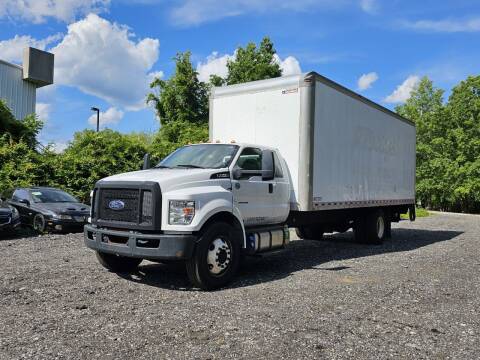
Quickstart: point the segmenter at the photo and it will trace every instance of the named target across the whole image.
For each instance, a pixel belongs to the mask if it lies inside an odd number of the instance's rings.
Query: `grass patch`
[[[426,209],[422,208],[416,208],[416,212],[415,210],[416,216],[417,218],[426,217],[430,216],[431,215]],[[401,219],[409,219],[409,218],[408,214],[401,214]]]

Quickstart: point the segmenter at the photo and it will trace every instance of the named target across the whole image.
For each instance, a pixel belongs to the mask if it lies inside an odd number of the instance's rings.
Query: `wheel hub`
[[[217,238],[210,244],[207,256],[207,262],[210,273],[217,275],[225,271],[228,267],[231,261],[231,249],[228,243],[223,239]]]

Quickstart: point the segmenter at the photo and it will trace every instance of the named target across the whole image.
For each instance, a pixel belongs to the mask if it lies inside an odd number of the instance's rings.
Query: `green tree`
[[[155,136],[152,145],[152,158],[157,161],[162,159],[179,147],[191,143],[195,143],[204,142],[208,140],[209,133],[208,128],[208,124],[194,124],[187,122],[176,121],[163,125],[159,131]]]
[[[255,43],[249,43],[245,48],[239,47],[237,48],[234,59],[227,62],[228,74],[226,78],[226,84],[230,85],[252,81],[278,77],[282,76],[282,71],[274,56],[276,53],[272,42],[268,37],[264,37],[261,42],[258,48]],[[214,79],[218,82],[220,80]]]
[[[452,129],[449,134],[452,144],[452,158],[455,162],[455,170],[452,174],[453,186],[454,209],[469,212],[480,212],[480,76],[471,76],[453,88],[446,107],[451,125]]]
[[[90,130],[75,133],[73,140],[60,156],[56,172],[55,181],[84,201],[88,200],[89,194],[97,181],[104,177],[119,173],[137,170],[141,169],[143,156],[147,152],[150,145],[150,139],[147,135],[133,134],[122,134],[112,130],[107,129],[97,133],[97,132]]]
[[[226,83],[226,82],[227,81],[220,76],[215,74],[211,74],[213,75],[210,75],[209,83],[213,86],[217,87],[222,86]]]
[[[397,107],[397,112],[415,122],[417,133],[417,155],[416,186],[417,197],[423,205],[435,209],[450,211],[480,212],[480,76],[467,78],[453,89],[447,103],[443,103],[443,91],[434,87],[429,79],[423,78],[404,105]]]
[[[396,109],[399,114],[415,122],[417,137],[416,174],[416,196],[421,202],[423,206],[440,209],[445,207],[451,200],[451,182],[448,178],[453,166],[450,157],[450,148],[448,140],[445,136],[448,128],[448,123],[443,101],[443,90],[435,88],[431,80],[425,76],[412,92],[410,98],[402,105]]]
[[[3,194],[16,187],[22,186],[45,185],[53,185],[54,183],[57,156],[49,146],[39,151],[33,149],[30,144],[22,140],[18,142],[15,141],[9,136],[5,134],[0,137],[0,194]]]
[[[38,143],[36,138],[43,126],[43,123],[33,114],[28,116],[22,120],[16,120],[13,114],[7,105],[0,99],[0,135],[7,134],[11,137],[11,139],[17,142],[23,140],[30,148],[34,148]]]
[[[152,103],[155,107],[157,115],[162,125],[177,121],[194,123],[196,124],[208,122],[208,85],[198,80],[198,74],[193,67],[190,60],[190,52],[184,53],[178,53],[174,59],[176,64],[175,72],[171,78],[167,80],[157,78],[149,85],[153,91],[147,95],[147,102]]]

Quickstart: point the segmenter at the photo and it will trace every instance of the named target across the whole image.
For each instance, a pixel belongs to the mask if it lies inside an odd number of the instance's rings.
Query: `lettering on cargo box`
[[[298,92],[298,88],[291,88],[293,89],[288,89],[282,90],[282,94],[287,94],[296,93]]]

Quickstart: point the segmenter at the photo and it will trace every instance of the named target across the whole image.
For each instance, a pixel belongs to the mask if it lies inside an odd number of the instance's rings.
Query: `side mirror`
[[[269,150],[263,150],[262,153],[262,180],[266,181],[275,179],[274,178],[274,160],[273,151]]]
[[[30,201],[26,199],[21,199],[20,198],[19,203],[25,204],[26,206],[30,206]]]
[[[242,173],[242,169],[238,168],[235,168],[232,173],[232,175],[233,179],[238,180],[242,177],[243,171]]]
[[[150,168],[151,167],[150,160],[150,154],[148,153],[147,152],[144,156],[143,161],[143,165],[142,169],[145,170]]]

